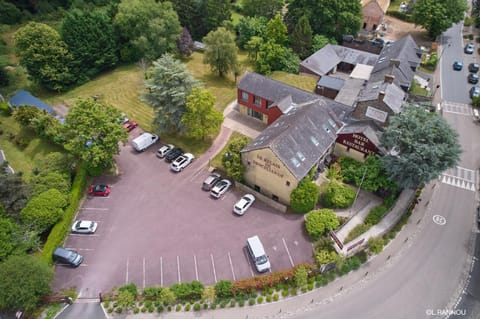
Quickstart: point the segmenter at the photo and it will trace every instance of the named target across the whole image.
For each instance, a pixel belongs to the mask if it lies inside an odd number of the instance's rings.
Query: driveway
[[[232,212],[233,205],[243,194],[232,190],[219,200],[210,199],[209,193],[201,190],[201,185],[208,173],[206,164],[213,151],[196,160],[181,173],[173,173],[166,162],[157,158],[154,154],[159,144],[142,153],[136,153],[129,144],[122,148],[117,160],[121,172],[117,177],[101,177],[95,182],[108,183],[113,187],[109,197],[87,197],[79,211],[77,218],[97,221],[99,225],[95,235],[69,235],[64,246],[78,251],[85,257],[83,265],[75,269],[57,266],[54,288],[76,287],[80,298],[96,298],[99,292],[132,282],[140,288],[155,285],[168,286],[175,283],[198,280],[206,284],[212,284],[222,279],[235,280],[254,276],[255,272],[245,252],[245,243],[248,236],[259,235],[270,257],[273,270],[290,269],[293,265],[308,261],[313,263],[311,246],[303,232],[303,216],[279,213],[263,203],[257,200],[245,216],[237,217]],[[221,144],[223,136],[228,136],[228,129],[223,128],[219,138]],[[139,135],[139,129],[134,129],[129,140]]]

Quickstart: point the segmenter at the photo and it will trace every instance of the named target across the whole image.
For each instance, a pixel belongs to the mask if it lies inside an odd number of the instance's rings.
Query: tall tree
[[[287,0],[288,6],[288,11],[285,17],[289,30],[292,30],[302,16],[305,15],[309,18],[310,25],[314,34],[320,34],[340,40],[344,34],[355,34],[360,30],[362,22],[361,2],[349,0],[318,0],[314,1],[308,0]]]
[[[265,17],[269,19],[273,18],[277,13],[281,13],[284,4],[284,0],[242,0],[242,11],[246,16],[251,17],[259,16],[261,17]]]
[[[20,64],[25,66],[31,78],[45,87],[52,90],[59,91],[63,90],[75,82],[74,78],[71,73],[72,57],[67,47],[56,30],[46,24],[31,22],[19,29],[15,35],[15,51],[20,60]]]
[[[238,23],[235,27],[235,31],[237,35],[237,41],[238,45],[241,49],[245,49],[246,44],[249,42],[251,38],[255,36],[263,38],[265,35],[266,27],[268,20],[264,17],[241,17]]]
[[[328,44],[337,44],[337,41],[333,38],[329,38],[323,35],[315,34],[312,41],[312,52],[315,52],[319,50]]]
[[[235,43],[235,38],[234,34],[228,31],[225,28],[221,27],[216,30],[209,33],[202,41],[206,44],[206,48],[203,61],[205,64],[209,64],[213,72],[218,73],[219,76],[222,77],[229,72],[234,70],[237,63],[237,52],[238,50]]]
[[[26,252],[31,249],[37,248],[39,243],[39,238],[37,233],[29,231],[23,228],[11,219],[0,216],[0,262],[4,261],[8,256],[16,254],[14,255],[22,254]]]
[[[192,54],[193,46],[193,41],[191,36],[187,28],[183,26],[182,31],[180,38],[177,41],[178,49],[181,54],[185,56],[189,56]]]
[[[124,42],[121,51],[121,56],[124,61],[137,61],[143,57],[153,60],[167,52],[174,52],[176,49],[176,41],[179,37],[181,32],[181,28],[178,16],[170,2],[158,2],[154,0],[122,0],[118,7],[118,12],[115,17],[114,24],[118,30],[121,38]]]
[[[8,174],[3,167],[0,166],[0,206],[3,206],[6,212],[6,215],[14,218],[19,221],[18,213],[21,211],[28,201],[30,197],[31,188],[28,184],[24,183],[22,178],[23,174],[21,172],[13,174]]]
[[[418,0],[414,2],[413,11],[413,18],[415,23],[424,27],[432,38],[434,38],[449,28],[452,24],[460,21],[464,18],[464,14],[468,7],[466,0],[452,0],[448,1],[436,0]]]
[[[206,31],[209,32],[216,29],[222,25],[225,20],[229,21],[231,18],[231,0],[205,0],[205,15],[204,17],[205,21]]]
[[[288,33],[287,28],[280,15],[278,14],[268,22],[265,33],[265,40],[271,42],[284,46],[288,43]]]
[[[104,70],[112,67],[116,64],[118,59],[117,55],[118,51],[117,43],[111,19],[103,10],[83,11],[75,9],[68,12],[64,18],[62,23],[61,30],[62,37],[73,56],[77,72],[77,77],[81,74],[89,78],[94,76]]]
[[[127,132],[119,121],[121,114],[117,109],[110,105],[101,103],[97,103],[91,100],[78,100],[74,106],[70,108],[65,120],[64,131],[66,142],[64,146],[71,154],[87,163],[90,174],[95,175],[100,173],[114,161],[114,155],[120,153],[119,142],[127,142]]]
[[[311,53],[312,43],[312,30],[309,23],[308,19],[305,15],[300,18],[293,31],[291,35],[291,41],[294,52],[298,54],[301,59],[308,57]]]
[[[222,155],[222,164],[225,168],[228,176],[232,178],[236,181],[242,181],[243,179],[244,166],[242,163],[241,154],[241,150],[250,143],[250,139],[245,136],[241,136],[232,139],[227,146],[225,151]]]
[[[405,105],[401,113],[392,117],[390,125],[386,129],[381,138],[381,145],[392,152],[382,158],[382,165],[391,179],[396,181],[399,186],[404,188],[415,187],[438,177],[442,172],[458,163],[461,152],[457,134],[442,117],[434,113],[426,112],[423,108],[410,105]]]
[[[191,94],[187,97],[186,110],[182,117],[181,121],[182,125],[185,130],[184,135],[190,138],[198,140],[203,140],[208,137],[219,132],[221,124],[223,120],[223,114],[214,109],[215,97],[208,91],[198,87],[192,89]]]
[[[205,18],[206,14],[206,5],[205,0],[172,0],[173,6],[179,17],[180,22],[182,26],[186,27],[189,31],[194,39],[199,40],[205,36],[208,32],[207,30]]]
[[[53,278],[53,271],[45,262],[34,256],[23,255],[19,256],[10,256],[7,260],[0,264],[0,291],[0,309],[10,310],[14,311],[20,309],[24,309],[28,311],[34,310],[38,305],[42,297],[50,293],[50,283]]]
[[[156,131],[160,133],[172,133],[180,131],[181,127],[181,120],[186,108],[186,98],[191,92],[192,88],[199,86],[199,82],[193,78],[186,68],[180,61],[176,60],[169,54],[165,54],[153,63],[153,67],[149,78],[146,82],[147,93],[142,96],[143,101],[152,106],[155,112],[153,123]]]
[[[298,72],[300,60],[295,54],[292,49],[286,47],[282,45],[270,41],[261,45],[260,45],[255,66],[256,71],[263,74],[267,74],[273,71],[283,71],[297,74]]]

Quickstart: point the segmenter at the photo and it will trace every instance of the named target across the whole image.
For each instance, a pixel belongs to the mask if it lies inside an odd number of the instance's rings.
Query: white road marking
[[[96,249],[84,248],[77,248],[72,250],[83,251],[92,251]],[[67,249],[71,249],[73,248],[69,248]]]
[[[193,255],[194,259],[195,273],[197,282],[199,280],[198,277],[198,269],[197,264],[196,255]]]
[[[160,260],[160,276],[161,274],[160,282],[160,286],[163,287],[163,260],[161,255]]]
[[[228,252],[228,256],[230,265],[233,278],[234,282],[236,279],[236,277],[234,271],[233,264],[231,258],[230,252]]]
[[[214,263],[213,254],[209,255],[211,256],[211,260],[213,269],[213,272],[215,283],[217,283],[217,280],[215,267]]]
[[[189,178],[189,181],[192,181],[198,177],[199,174],[203,172],[204,168],[205,165],[203,165],[195,171]]]
[[[128,284],[128,279],[129,263],[129,259],[127,256],[126,269],[126,273],[125,284]]]
[[[106,208],[102,208],[86,207],[82,207],[84,208],[80,208],[80,210],[91,210],[106,211],[110,209]]]
[[[282,238],[283,243],[290,261],[292,267],[294,267],[294,263],[291,255],[288,249],[286,242],[284,238]]]
[[[74,233],[70,233],[70,236],[88,237],[99,237],[99,235],[95,234],[88,234]]]
[[[145,257],[143,257],[143,288],[145,288],[146,275],[145,271],[146,273],[145,261]]]
[[[179,256],[177,256],[177,266],[178,280],[179,284],[181,282],[180,269]]]
[[[435,223],[439,225],[445,225],[446,223],[446,218],[440,215],[434,215],[432,218],[434,222]]]

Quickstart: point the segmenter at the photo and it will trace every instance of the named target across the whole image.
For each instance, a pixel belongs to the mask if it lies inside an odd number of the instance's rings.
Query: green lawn
[[[276,80],[290,85],[309,92],[313,92],[315,88],[318,79],[314,77],[306,75],[298,75],[280,71],[274,71],[269,77]]]
[[[23,129],[19,125],[13,118],[0,115],[0,125],[2,132],[0,136],[0,148],[3,149],[8,161],[16,172],[20,171],[24,173],[27,181],[39,160],[49,153],[57,151],[64,152],[63,148],[45,141],[35,136],[33,132]],[[10,136],[22,136],[25,140],[29,141],[28,145],[24,148],[19,147],[15,142],[14,139],[10,139]]]

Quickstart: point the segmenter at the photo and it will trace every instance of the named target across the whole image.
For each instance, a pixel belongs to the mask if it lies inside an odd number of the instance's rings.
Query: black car
[[[176,159],[178,157],[184,153],[184,151],[180,148],[176,147],[172,149],[166,154],[165,159],[166,162],[170,163]]]
[[[470,63],[468,67],[469,72],[476,73],[478,72],[480,67],[478,63]]]
[[[478,75],[474,73],[470,73],[468,76],[468,83],[475,84],[477,84],[479,80],[479,79]]]

